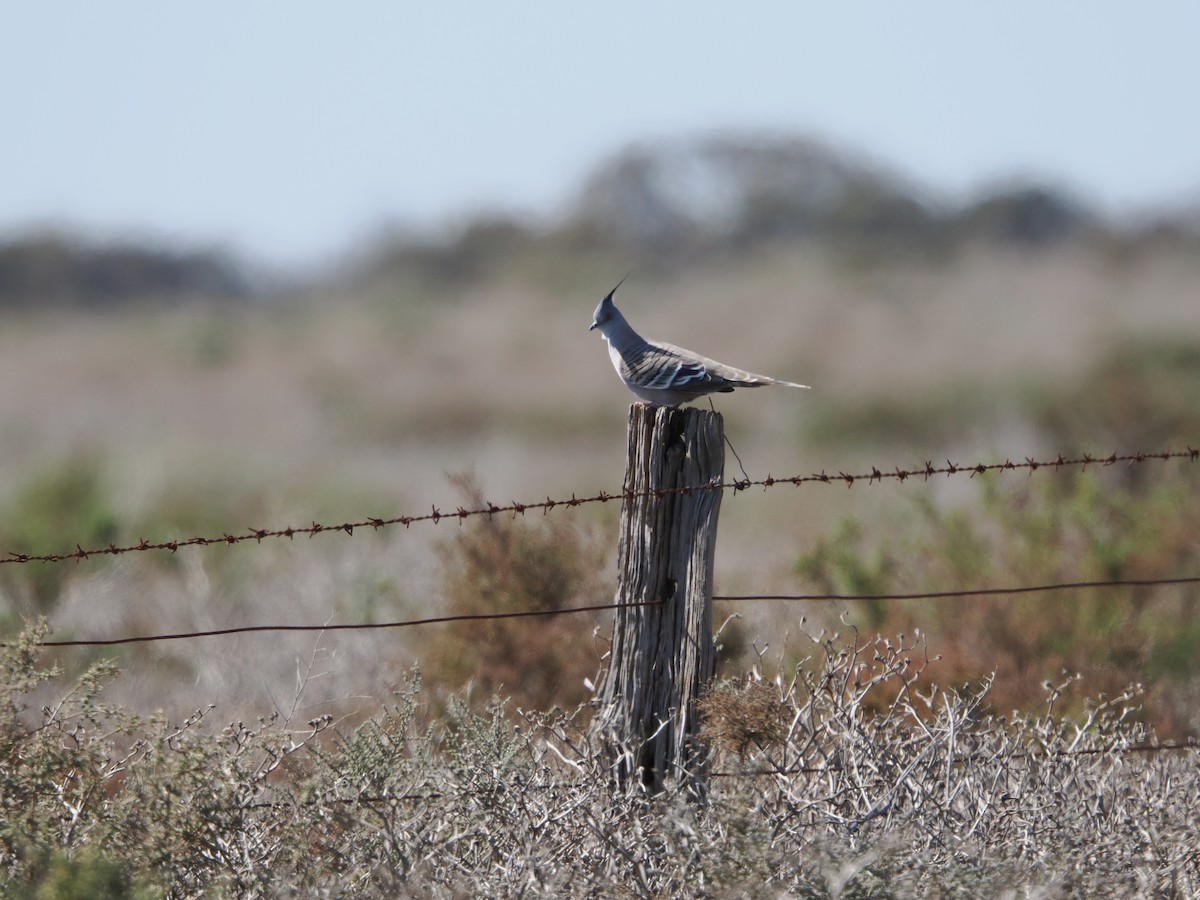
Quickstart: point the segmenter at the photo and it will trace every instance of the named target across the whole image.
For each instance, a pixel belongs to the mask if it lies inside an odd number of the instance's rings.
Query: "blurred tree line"
[[[178,250],[128,243],[98,245],[59,233],[41,233],[18,237],[0,245],[0,308],[62,306],[105,308],[134,302],[193,297],[243,299],[251,295],[250,281],[235,259],[215,251]]]
[[[406,280],[439,287],[478,280],[519,267],[528,272],[552,264],[572,266],[583,257],[616,256],[626,265],[663,270],[701,259],[726,261],[768,247],[803,244],[941,258],[964,246],[983,243],[1035,250],[1079,240],[1102,240],[1124,246],[1158,240],[1200,247],[1200,212],[1161,216],[1134,229],[1121,227],[1078,198],[1061,189],[1037,183],[1012,183],[983,192],[965,203],[951,203],[882,166],[811,139],[796,136],[740,135],[693,138],[630,146],[600,164],[582,186],[572,204],[548,226],[504,214],[481,213],[448,236],[407,233],[385,235],[351,265],[324,276],[359,289]],[[245,299],[261,293],[268,282],[250,278],[244,266],[227,254],[212,251],[172,250],[129,243],[97,245],[50,232],[0,242],[0,307],[66,305],[102,308],[137,301],[191,297]]]

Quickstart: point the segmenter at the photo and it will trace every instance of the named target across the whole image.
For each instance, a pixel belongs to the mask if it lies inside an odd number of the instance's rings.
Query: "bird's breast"
[[[624,378],[623,371],[623,358],[619,350],[609,341],[608,348],[610,359],[617,373]]]

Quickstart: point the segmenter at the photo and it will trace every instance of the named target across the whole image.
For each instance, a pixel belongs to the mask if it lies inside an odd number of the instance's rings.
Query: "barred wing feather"
[[[644,341],[622,354],[622,376],[629,383],[648,389],[702,394],[714,391],[728,392],[733,389],[721,364],[671,344]]]

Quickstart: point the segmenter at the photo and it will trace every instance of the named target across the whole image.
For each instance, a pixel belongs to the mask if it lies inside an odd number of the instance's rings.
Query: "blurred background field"
[[[402,173],[317,253],[280,221],[322,218],[313,196],[337,195],[346,171],[404,141],[393,132],[355,133],[343,118],[346,95],[311,100],[332,123],[330,170],[241,144],[262,174],[240,228],[219,229],[203,189],[180,206],[202,223],[190,231],[149,205],[96,213],[107,175],[161,193],[191,176],[147,163],[142,181],[96,153],[25,160],[22,171],[47,183],[45,213],[11,217],[0,245],[0,551],[33,554],[120,543],[452,509],[476,495],[501,504],[621,489],[628,401],[598,336],[586,333],[595,302],[629,271],[617,301],[638,330],[753,370],[813,385],[812,392],[744,391],[715,400],[746,470],[753,478],[1048,456],[1179,449],[1200,444],[1200,173],[1118,203],[1113,186],[1016,160],[939,183],[902,142],[861,151],[801,116],[761,112],[755,125],[699,107],[690,118],[623,120],[622,134],[588,145],[588,167],[529,202],[492,202],[485,188],[435,204],[456,178],[477,186],[460,123],[438,119],[420,136],[425,158],[395,164]],[[1194,463],[1131,470],[739,492],[725,496],[717,561],[717,593],[924,590],[1085,579],[1192,575],[1200,571]],[[483,525],[442,524],[52,565],[5,565],[0,572],[4,635],[45,614],[58,637],[102,637],[268,623],[339,623],[607,600],[613,591],[616,507],[609,504]],[[1080,671],[1092,693],[1146,683],[1146,716],[1173,734],[1200,729],[1194,588],[1008,602],[877,606],[743,605],[724,635],[726,666],[796,662],[800,630],[926,631],[947,682],[997,677],[996,706],[1041,703],[1043,681]],[[607,621],[576,616],[544,629],[437,629],[298,637],[260,635],[53,655],[69,669],[114,654],[126,672],[109,691],[137,708],[288,709],[302,684],[304,707],[369,714],[415,662],[445,691],[469,681],[534,704],[577,703],[604,650]],[[162,133],[134,67],[127,89],[163,157],[205,135]],[[476,159],[512,150],[508,126],[490,120],[474,141]],[[1047,51],[1034,62],[1052,88],[1092,109],[1092,91],[1051,78],[1062,71]],[[295,127],[289,90],[271,78],[258,89],[278,92],[283,132]],[[289,207],[298,210],[256,227],[258,207]],[[269,179],[274,159],[295,167],[285,187]],[[59,72],[45,74],[48,98],[66,90]],[[1019,85],[1008,93],[1037,107],[1037,89]],[[116,94],[115,129],[135,124]],[[191,100],[202,118],[218,91]],[[419,189],[427,165],[435,197]]]
[[[684,208],[707,198],[671,198],[629,165],[673,171],[675,153],[709,153],[714,142],[627,152],[605,163],[584,191],[629,197],[629,207],[536,230],[517,220],[482,219],[443,239],[382,238],[361,260],[297,286],[252,288],[231,258],[43,234],[13,240],[0,253],[5,325],[0,341],[4,549],[30,553],[275,527],[455,508],[466,501],[456,476],[468,475],[478,495],[499,503],[620,489],[628,398],[589,324],[593,304],[629,268],[621,303],[639,328],[756,369],[814,384],[812,394],[762,390],[717,398],[735,448],[753,478],[1045,456],[1182,448],[1194,442],[1200,410],[1200,234],[1172,219],[1129,230],[1046,186],[1021,185],[948,210],[870,172],[847,167],[830,208],[813,213],[805,167],[837,168],[844,161],[804,139],[721,138],[734,232],[715,233]],[[1096,577],[1169,576],[1193,572],[1198,524],[1184,501],[1196,477],[1186,463],[1154,472],[989,477],[981,482],[809,486],[726,496],[718,553],[717,592],[945,589]],[[445,523],[373,533],[7,568],[2,575],[10,631],[22,617],[47,614],[59,637],[101,637],[246,624],[374,621],[521,605],[522,586],[494,587],[519,554],[499,555],[471,582],[455,549],[472,541],[472,527]],[[1176,646],[1194,639],[1187,590],[1141,602],[1064,595],[1022,606],[1005,645],[992,641],[1015,604],[959,601],[969,609],[741,606],[734,650],[786,652],[782,636],[848,621],[867,631],[948,625],[935,644],[953,678],[1007,672],[1014,701],[1040,696],[1040,682],[1074,666],[1118,691],[1125,680],[1174,679],[1162,714],[1177,728],[1195,726],[1197,672]],[[404,632],[295,638],[253,636],[121,650],[130,702],[187,710],[199,699],[284,704],[302,660],[326,677],[306,689],[306,702],[386,696],[387,685],[418,660],[454,688],[468,679],[520,692],[521,665],[501,678],[475,644]],[[504,527],[582,533],[559,547],[587,569],[548,603],[604,602],[612,590],[616,507],[560,511]],[[538,701],[578,700],[603,648],[604,624],[563,621],[588,662]],[[795,194],[774,190],[766,224],[753,217],[758,167],[741,156],[800,174]],[[511,631],[512,652],[524,659],[545,635]],[[649,206],[675,224],[653,236],[638,211]],[[1098,532],[1131,547],[1098,560]],[[1032,562],[1022,541],[1058,548]],[[1042,628],[1057,635],[1054,650],[1035,648]],[[1173,495],[1182,501],[1167,517],[1151,512]],[[1077,505],[1075,517],[1054,512],[1055,497]],[[1127,632],[1152,613],[1173,618]],[[523,677],[540,684],[541,663]]]

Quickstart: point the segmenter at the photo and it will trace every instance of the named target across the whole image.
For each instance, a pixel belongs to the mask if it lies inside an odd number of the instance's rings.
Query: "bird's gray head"
[[[628,275],[627,275],[606,295],[596,308],[589,331],[599,328],[604,331],[605,325],[622,318],[621,314],[613,302],[613,296]]]

